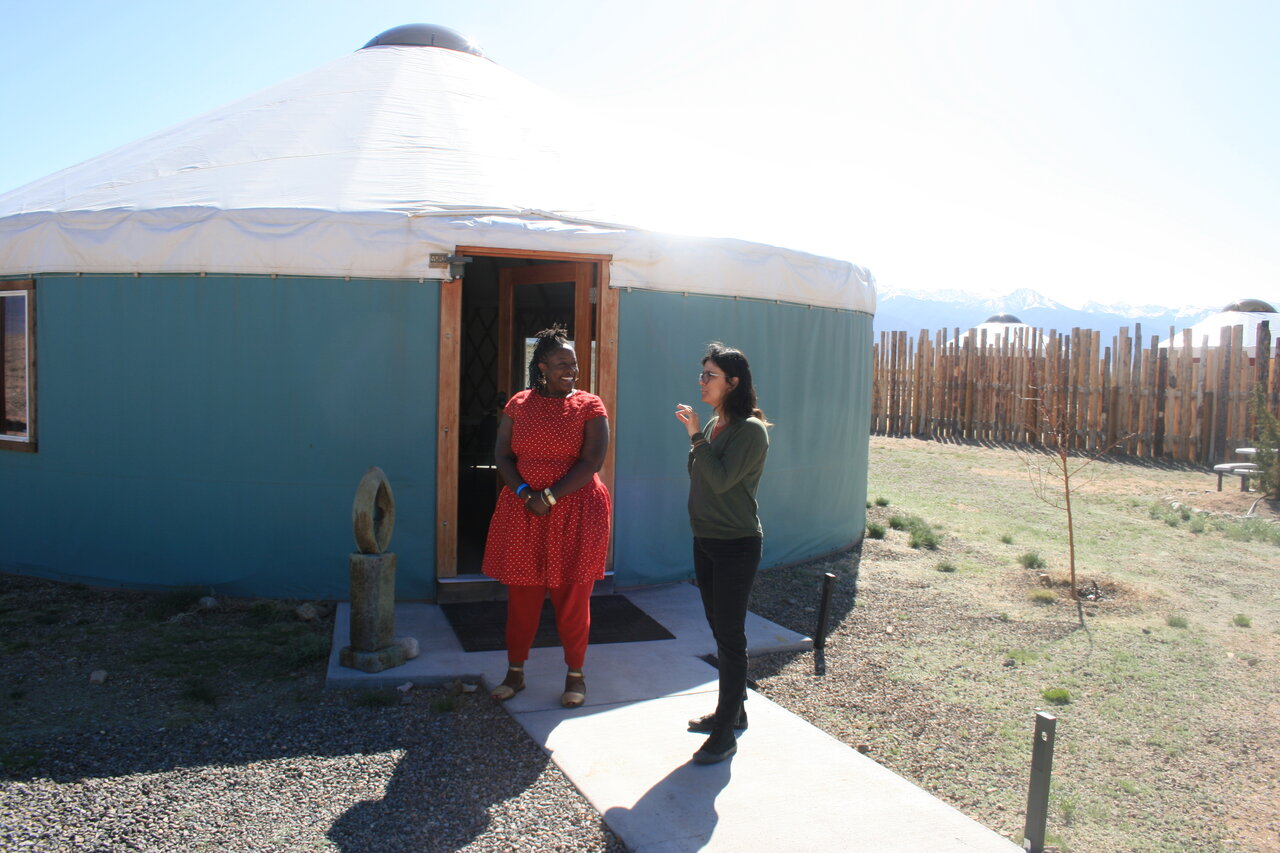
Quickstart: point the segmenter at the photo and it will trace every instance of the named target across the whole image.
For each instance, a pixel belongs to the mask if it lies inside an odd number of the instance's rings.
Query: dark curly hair
[[[543,385],[543,376],[538,364],[544,361],[550,352],[561,348],[572,349],[567,334],[567,329],[557,323],[550,328],[538,332],[535,336],[537,343],[534,348],[528,367],[528,389],[535,389]]]
[[[727,393],[721,407],[730,422],[754,417],[771,427],[763,412],[757,405],[757,398],[748,361],[742,351],[727,346],[718,341],[708,344],[703,363],[710,360],[723,372],[726,379],[738,378],[736,386]]]

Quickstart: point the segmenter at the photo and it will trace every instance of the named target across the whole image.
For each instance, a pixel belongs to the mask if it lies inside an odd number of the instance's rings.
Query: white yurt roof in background
[[[583,134],[594,123],[572,118],[580,112],[567,102],[460,45],[424,47],[423,33],[442,32],[467,41],[444,28],[411,25],[386,32],[361,50],[223,107],[0,196],[0,276],[51,273],[224,273],[443,279],[448,270],[429,266],[429,255],[465,245],[613,255],[612,286],[751,297],[874,312],[874,280],[866,269],[850,263],[741,240],[674,236],[616,223],[632,221],[606,199],[610,170],[635,169],[637,164],[607,162],[607,149]]]
[[[1014,315],[1005,313],[991,316],[985,321],[975,326],[961,334],[958,341],[962,342],[971,336],[979,344],[985,331],[987,344],[995,344],[999,339],[1015,340],[1020,330],[1026,330],[1026,343],[1031,344],[1032,327],[1022,321]]]
[[[1262,321],[1268,321],[1272,340],[1280,336],[1280,315],[1271,304],[1257,299],[1242,299],[1232,303],[1222,310],[1191,326],[1191,348],[1194,354],[1201,354],[1206,345],[1211,348],[1220,346],[1222,329],[1242,325],[1242,347],[1249,356],[1256,354],[1258,328]],[[1183,348],[1183,334],[1180,330],[1171,338],[1167,338],[1159,343],[1160,348]]]

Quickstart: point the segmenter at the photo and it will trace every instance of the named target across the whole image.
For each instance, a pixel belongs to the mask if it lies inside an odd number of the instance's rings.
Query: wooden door
[[[522,267],[503,268],[499,274],[499,329],[498,390],[508,397],[527,386],[525,341],[538,331],[557,321],[568,328],[570,338],[574,343],[580,371],[577,387],[594,393],[592,345],[595,339],[592,310],[595,263],[571,261]],[[572,298],[558,311],[565,312],[571,307],[572,314],[568,317],[554,309],[530,317],[519,309],[521,291],[536,285],[571,288]]]

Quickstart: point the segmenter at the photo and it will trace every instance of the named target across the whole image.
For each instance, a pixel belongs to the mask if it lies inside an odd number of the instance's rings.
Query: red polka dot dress
[[[503,487],[490,525],[483,561],[483,573],[507,585],[557,587],[594,581],[604,577],[610,530],[611,498],[598,474],[589,483],[569,494],[559,497],[551,512],[542,517],[530,513],[511,489]],[[565,398],[545,397],[530,389],[514,394],[503,411],[512,421],[511,445],[521,477],[536,492],[549,487],[565,475],[578,459],[584,442],[586,421],[608,415],[599,397],[577,389]]]

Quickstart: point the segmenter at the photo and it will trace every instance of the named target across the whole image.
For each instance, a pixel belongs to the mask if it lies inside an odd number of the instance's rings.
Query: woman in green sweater
[[[716,642],[719,667],[719,697],[715,713],[689,721],[689,730],[710,735],[693,757],[695,762],[707,764],[721,761],[737,752],[734,730],[748,727],[745,712],[747,657],[745,622],[748,602],[762,552],[762,530],[757,513],[756,493],[768,450],[768,423],[758,406],[748,361],[743,353],[717,342],[709,345],[699,376],[702,401],[714,408],[715,414],[703,428],[698,414],[688,405],[679,403],[675,415],[688,432],[692,444],[687,463],[691,481],[688,504],[692,530],[695,574],[708,622]]]

